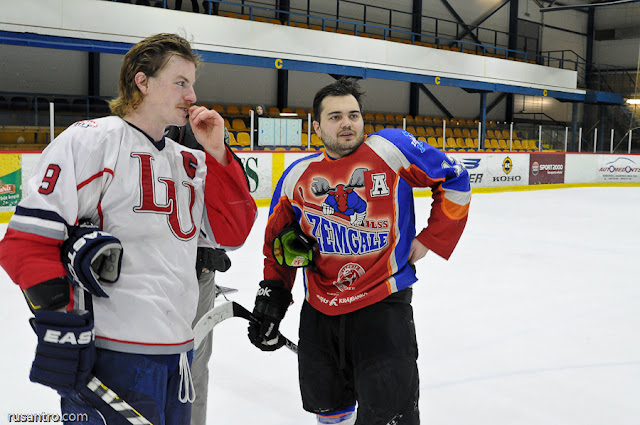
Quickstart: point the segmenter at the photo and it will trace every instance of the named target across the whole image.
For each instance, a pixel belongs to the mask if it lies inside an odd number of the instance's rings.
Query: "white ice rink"
[[[473,195],[467,228],[452,258],[447,262],[431,253],[417,264],[419,282],[415,284],[413,304],[420,351],[420,408],[423,425],[638,425],[640,419],[640,187],[622,188],[609,187],[550,190]],[[297,358],[285,348],[268,355],[251,346],[246,337],[246,323],[240,318],[221,323],[214,333],[214,349],[209,397],[209,424],[280,425],[315,424],[314,417],[302,410],[297,381]],[[0,423],[6,423],[9,413],[59,413],[57,393],[27,380],[37,340],[27,321],[30,315],[19,289],[0,270],[1,324],[0,336],[4,354],[0,360]],[[229,297],[251,309],[261,271],[261,243],[268,210],[262,207],[254,229],[243,249],[230,254],[233,268],[217,277],[220,284],[240,289]],[[296,342],[298,317],[303,295],[299,281],[294,290],[294,302],[281,326],[282,333]],[[420,227],[424,225],[431,199],[418,198],[415,203]]]

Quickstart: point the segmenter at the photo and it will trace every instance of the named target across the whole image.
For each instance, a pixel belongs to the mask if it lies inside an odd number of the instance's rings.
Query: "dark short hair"
[[[362,111],[362,98],[365,94],[360,87],[356,79],[344,77],[331,84],[324,87],[317,92],[314,98],[313,105],[313,120],[320,122],[321,111],[321,104],[324,99],[329,96],[345,96],[352,95],[357,100],[361,113]]]

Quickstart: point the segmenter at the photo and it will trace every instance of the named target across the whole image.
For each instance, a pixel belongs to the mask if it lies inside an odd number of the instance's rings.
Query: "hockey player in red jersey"
[[[430,250],[446,259],[450,257],[465,227],[471,194],[468,172],[458,162],[400,129],[386,129],[365,137],[359,86],[352,80],[342,79],[318,91],[314,100],[314,127],[326,150],[295,162],[284,172],[273,195],[265,236],[264,280],[260,283],[253,313],[261,322],[249,325],[249,340],[260,349],[268,351],[282,347],[283,341],[278,335],[278,327],[292,299],[291,290],[298,267],[303,267],[305,293],[300,320],[298,353],[300,390],[304,409],[316,414],[318,424],[414,425],[419,423],[418,396],[417,344],[411,304],[412,286],[416,282],[415,265]],[[412,187],[429,187],[433,193],[433,202],[427,227],[416,234]]]
[[[39,339],[29,379],[59,391],[63,413],[87,413],[91,424],[129,424],[126,418],[85,387],[92,373],[152,423],[188,425],[194,395],[189,367],[193,353],[193,323],[198,297],[198,285],[195,267],[198,237],[201,229],[216,246],[231,250],[243,244],[256,218],[256,207],[245,182],[242,169],[224,143],[224,119],[214,111],[197,105],[193,86],[200,61],[184,38],[173,34],[160,34],[143,39],[125,55],[119,79],[119,97],[110,103],[114,116],[76,123],[63,132],[44,151],[0,246],[0,264],[21,288],[35,317],[31,322]],[[163,136],[166,126],[187,124],[187,114],[197,140],[205,152],[184,147]]]

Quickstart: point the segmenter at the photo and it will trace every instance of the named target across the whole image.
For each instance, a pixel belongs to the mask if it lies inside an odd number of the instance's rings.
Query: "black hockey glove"
[[[260,288],[257,294],[253,314],[259,323],[250,322],[248,332],[249,338],[253,345],[264,351],[273,351],[283,346],[285,342],[283,338],[279,336],[279,325],[285,314],[292,300],[291,291],[285,288],[283,282],[279,280],[263,280],[260,284]]]
[[[69,227],[69,238],[62,244],[61,251],[62,261],[68,273],[67,277],[73,286],[78,286],[95,296],[109,298],[102,288],[101,283],[113,283],[117,281],[120,274],[123,250],[120,241],[109,233],[102,231],[96,226],[89,224]]]
[[[198,247],[197,253],[196,268],[197,276],[199,280],[204,268],[210,271],[216,271],[225,272],[231,267],[231,261],[226,253],[224,249],[204,247]]]
[[[31,381],[51,387],[62,395],[70,394],[76,391],[81,391],[87,383],[95,361],[95,355],[93,320],[89,311],[74,311],[69,312],[45,311],[37,312],[30,322],[38,337],[36,352],[29,377]]]

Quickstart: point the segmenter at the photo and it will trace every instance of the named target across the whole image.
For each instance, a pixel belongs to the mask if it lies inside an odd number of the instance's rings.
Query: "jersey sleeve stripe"
[[[453,203],[457,204],[462,206],[470,203],[471,195],[471,191],[460,191],[448,188],[444,188],[445,198]]]
[[[448,200],[446,195],[446,193],[442,203],[442,210],[447,217],[452,220],[460,220],[464,218],[468,215],[469,204],[461,205]]]
[[[65,239],[66,234],[66,224],[62,218],[57,214],[49,211],[29,209],[18,206],[14,215],[9,223],[8,228],[24,233],[28,233],[44,237],[61,241]]]

